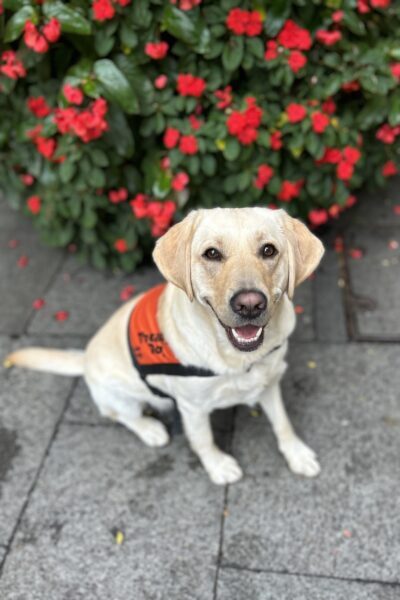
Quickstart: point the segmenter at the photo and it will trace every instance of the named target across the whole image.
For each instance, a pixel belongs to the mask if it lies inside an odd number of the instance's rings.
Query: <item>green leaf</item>
[[[107,59],[103,59],[94,62],[94,73],[104,89],[104,94],[107,99],[120,105],[123,110],[129,114],[139,113],[139,105],[137,97],[129,82],[125,76],[111,60]]]
[[[365,26],[362,20],[352,11],[345,10],[343,16],[343,24],[353,33],[357,35],[365,35]]]
[[[115,39],[113,36],[109,37],[105,35],[101,30],[95,33],[94,41],[95,49],[98,55],[102,57],[108,55],[111,51],[115,43]]]
[[[334,74],[326,79],[324,85],[324,96],[327,97],[331,96],[337,92],[340,88],[342,84],[342,76],[338,74]]]
[[[202,169],[205,175],[210,177],[214,175],[215,175],[217,168],[217,162],[214,156],[210,155],[205,155],[202,160]]]
[[[239,67],[242,61],[244,52],[244,45],[242,37],[232,37],[226,45],[225,45],[222,56],[222,60],[224,68],[229,71],[232,71]]]
[[[379,124],[386,118],[388,108],[387,107],[387,101],[386,97],[377,96],[365,103],[365,104],[359,113],[357,114],[356,121],[359,126],[362,130],[366,130]]]
[[[76,172],[76,165],[70,161],[68,160],[64,160],[66,161],[62,162],[59,168],[59,173],[62,183],[68,183],[73,177]]]
[[[232,137],[231,137],[227,139],[225,147],[223,151],[224,156],[228,161],[232,161],[237,159],[240,153],[241,148],[239,143],[237,139]]]
[[[395,126],[400,125],[400,94],[398,93],[391,96],[389,100],[389,123],[392,127]]]
[[[110,127],[103,137],[106,143],[108,143],[119,156],[126,158],[131,158],[134,151],[134,140],[130,126],[122,110],[115,106],[111,106],[106,117]]]
[[[128,56],[120,54],[115,57],[115,63],[127,79],[132,89],[137,95],[140,106],[141,113],[144,115],[148,115],[152,113],[155,107],[154,104],[154,86],[149,78],[145,74],[141,67],[136,64],[134,55]]]
[[[180,10],[169,3],[164,10],[162,18],[162,28],[179,40],[191,45],[196,41],[196,23],[190,18],[189,13]]]
[[[88,183],[95,188],[100,188],[106,185],[106,179],[104,173],[101,169],[97,167],[93,167],[90,171],[88,175]]]
[[[60,21],[63,32],[81,35],[90,35],[92,32],[91,22],[85,18],[80,10],[57,0],[50,2],[43,2],[42,9],[47,18],[55,17]]]
[[[271,2],[268,11],[265,28],[266,32],[269,37],[275,37],[279,31],[282,27],[285,21],[289,15],[291,7],[291,0],[274,0],[274,2]]]
[[[90,155],[93,163],[97,166],[102,167],[107,167],[109,164],[109,160],[106,154],[103,150],[97,148],[90,150]]]
[[[9,20],[6,26],[4,36],[4,42],[11,42],[19,38],[24,28],[26,21],[30,20],[37,23],[38,16],[36,12],[32,6],[24,6],[15,13]]]
[[[138,43],[138,37],[136,33],[131,29],[128,24],[124,22],[121,27],[120,32],[120,39],[123,46],[133,49],[133,48],[137,47]]]

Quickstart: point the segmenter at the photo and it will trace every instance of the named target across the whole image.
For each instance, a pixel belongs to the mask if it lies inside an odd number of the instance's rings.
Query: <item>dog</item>
[[[150,446],[162,446],[168,443],[169,435],[162,421],[142,413],[147,405],[160,409],[170,408],[173,398],[179,411],[188,441],[214,483],[222,485],[238,481],[244,473],[235,459],[214,444],[209,415],[215,410],[242,404],[251,406],[259,404],[270,421],[281,453],[294,473],[309,477],[315,477],[321,470],[315,454],[296,434],[285,411],[280,390],[280,381],[287,367],[285,360],[289,337],[295,326],[295,313],[292,301],[294,289],[316,269],[324,253],[323,244],[304,224],[281,210],[254,207],[203,209],[191,212],[156,242],[153,259],[168,283],[152,291],[156,314],[151,316],[157,327],[146,333],[140,330],[147,309],[143,304],[146,293],[133,298],[121,307],[92,338],[85,351],[63,351],[40,348],[28,348],[16,351],[8,357],[7,364],[73,376],[83,375],[100,413],[124,425]],[[144,365],[147,371],[140,371],[142,362],[157,355],[165,356],[164,366]],[[140,313],[135,322],[135,307]]]

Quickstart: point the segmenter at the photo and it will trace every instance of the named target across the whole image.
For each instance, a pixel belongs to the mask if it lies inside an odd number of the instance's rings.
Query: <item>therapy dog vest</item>
[[[148,383],[145,377],[151,374],[161,374],[185,376],[212,376],[216,374],[211,371],[193,366],[184,366],[178,360],[160,330],[157,316],[159,299],[167,284],[160,284],[144,294],[134,307],[129,318],[128,329],[128,342],[132,360],[142,379],[153,393],[160,396],[167,397],[167,395]]]

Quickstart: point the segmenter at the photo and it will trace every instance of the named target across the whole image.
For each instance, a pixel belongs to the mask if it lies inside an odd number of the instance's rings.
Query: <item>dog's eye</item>
[[[262,246],[260,253],[263,259],[264,258],[270,258],[276,255],[278,251],[277,250],[274,245],[270,244],[266,244]]]
[[[222,256],[220,252],[215,248],[208,248],[204,253],[203,255],[206,259],[214,261],[218,261],[222,260]]]

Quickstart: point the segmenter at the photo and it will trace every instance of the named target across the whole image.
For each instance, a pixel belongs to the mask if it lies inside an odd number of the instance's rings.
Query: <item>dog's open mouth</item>
[[[241,351],[245,351],[247,352],[256,350],[263,342],[264,332],[264,327],[249,324],[239,327],[232,328],[226,327],[225,328],[228,338],[234,347]]]

